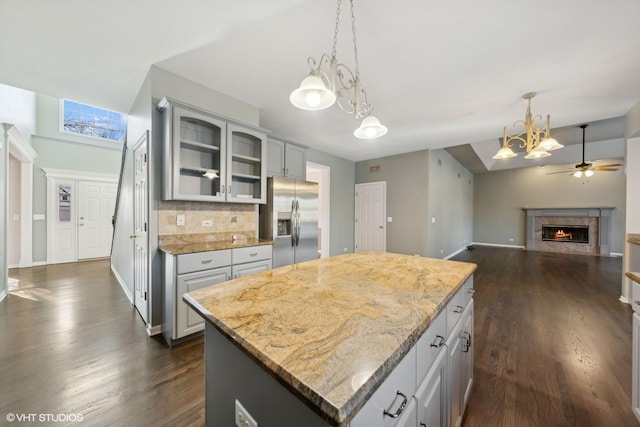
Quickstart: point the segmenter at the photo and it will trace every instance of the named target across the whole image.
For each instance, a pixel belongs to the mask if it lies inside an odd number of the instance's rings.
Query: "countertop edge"
[[[169,255],[181,255],[195,253],[242,248],[257,246],[273,245],[273,240],[254,240],[256,241],[237,242],[205,241],[174,244],[166,244],[157,246],[159,250]],[[202,250],[202,245],[207,246]],[[189,248],[189,246],[193,246],[193,248]]]
[[[413,347],[428,328],[431,323],[445,308],[447,304],[473,274],[478,265],[467,262],[446,260],[470,265],[468,270],[463,277],[433,311],[430,316],[426,317],[414,330],[397,349],[346,402],[341,408],[336,407],[313,389],[298,380],[292,375],[274,363],[268,363],[263,359],[255,356],[259,350],[237,335],[225,323],[220,321],[188,294],[183,294],[183,301],[202,316],[245,354],[262,368],[273,378],[291,392],[326,421],[337,427],[347,427],[353,418]]]

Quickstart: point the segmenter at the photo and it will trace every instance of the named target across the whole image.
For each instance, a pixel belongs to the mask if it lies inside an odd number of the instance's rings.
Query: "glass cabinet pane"
[[[235,126],[229,125],[229,134],[230,148],[228,166],[230,169],[230,175],[228,179],[228,185],[230,185],[229,197],[235,201],[258,202],[264,199],[264,173],[266,166],[264,159],[266,148],[266,138],[263,134],[245,129]]]

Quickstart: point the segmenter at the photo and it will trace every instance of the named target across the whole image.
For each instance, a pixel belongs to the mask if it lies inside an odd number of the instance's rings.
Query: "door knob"
[[[381,226],[379,226],[379,229],[383,229],[384,228],[381,224]]]
[[[80,223],[79,226],[84,226],[84,224],[82,223]]]

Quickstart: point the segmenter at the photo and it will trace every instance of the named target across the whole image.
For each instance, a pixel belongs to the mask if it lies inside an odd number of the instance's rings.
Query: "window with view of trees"
[[[68,132],[85,136],[101,138],[119,142],[124,142],[126,134],[127,115],[112,111],[68,100],[63,100],[62,117],[62,130]]]

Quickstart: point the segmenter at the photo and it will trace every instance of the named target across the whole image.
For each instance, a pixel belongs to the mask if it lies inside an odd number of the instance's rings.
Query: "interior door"
[[[78,259],[106,257],[110,255],[112,235],[113,235],[112,217],[114,213],[117,189],[117,184],[113,183],[86,181],[79,181],[78,186]]]
[[[147,166],[148,162],[147,154],[148,140],[148,131],[146,131],[134,148],[134,234],[131,236],[134,242],[134,305],[146,324],[148,321],[148,210],[148,170]]]
[[[382,251],[386,251],[386,228],[385,224],[386,208],[386,182],[373,182],[375,183],[356,184],[356,204],[355,202],[356,214],[355,223],[356,252],[369,250]]]

